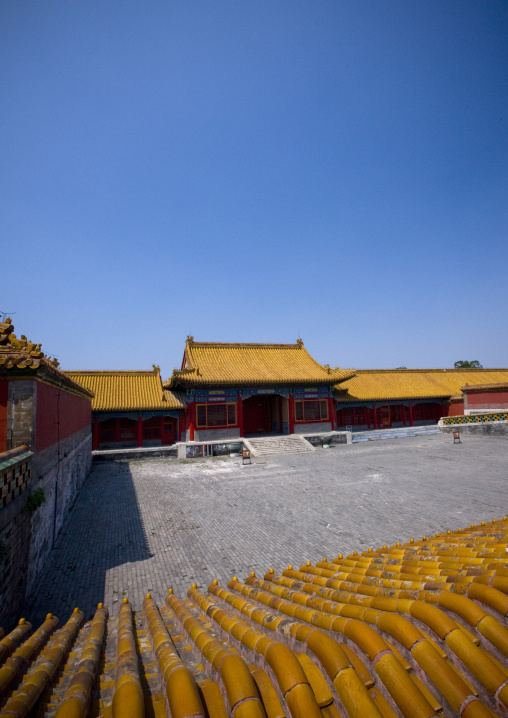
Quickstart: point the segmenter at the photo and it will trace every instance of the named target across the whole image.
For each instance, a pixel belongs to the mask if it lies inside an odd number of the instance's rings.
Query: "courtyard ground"
[[[182,599],[193,582],[204,589],[216,577],[223,585],[235,574],[242,578],[254,570],[259,576],[273,566],[278,572],[291,563],[295,565],[378,546],[502,517],[508,510],[508,442],[502,439],[465,437],[460,445],[448,434],[354,444],[306,454],[268,457],[243,466],[240,457],[196,460],[159,459],[95,464],[60,535],[36,591],[25,608],[26,617],[39,623],[49,610],[64,619],[76,605],[90,615],[102,600],[114,615],[125,595],[137,611],[148,591],[160,605],[170,585]]]

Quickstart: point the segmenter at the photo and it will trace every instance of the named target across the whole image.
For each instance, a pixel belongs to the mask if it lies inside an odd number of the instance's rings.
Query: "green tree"
[[[478,360],[474,360],[472,361],[458,361],[454,363],[454,367],[457,368],[483,368],[483,367],[479,362]]]

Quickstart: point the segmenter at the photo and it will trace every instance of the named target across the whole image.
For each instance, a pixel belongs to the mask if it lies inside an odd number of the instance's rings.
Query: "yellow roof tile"
[[[26,715],[33,709],[41,718],[85,713],[96,686],[101,715],[124,715],[142,718],[148,705],[154,715],[174,715],[183,704],[187,715],[231,716],[235,706],[246,705],[250,716],[290,715],[296,718],[322,718],[328,716],[374,718],[389,715],[411,718],[437,715],[445,708],[446,716],[505,716],[508,706],[508,631],[504,622],[508,611],[508,579],[505,575],[508,528],[506,518],[494,521],[368,550],[287,569],[277,574],[272,567],[263,577],[252,574],[243,581],[234,576],[225,587],[214,580],[205,592],[192,585],[183,601],[170,588],[161,607],[148,592],[139,611],[124,597],[115,617],[100,602],[90,624],[78,607],[58,632],[58,620],[51,612],[31,636],[32,625],[23,618],[0,643],[1,691],[5,697],[3,715]],[[52,683],[59,667],[65,680],[61,691]],[[470,714],[461,709],[472,706]]]
[[[255,344],[233,343],[197,343],[191,337],[187,339],[181,371],[176,369],[166,386],[175,386],[183,384],[221,384],[225,385],[274,384],[319,384],[323,385],[341,382],[354,375],[354,370],[333,368],[321,365],[311,357],[300,340],[295,344]]]
[[[180,400],[173,392],[163,389],[158,367],[154,367],[153,371],[66,371],[65,374],[77,383],[94,393],[92,404],[92,411],[170,410],[185,408]]]
[[[495,391],[502,391],[508,389],[508,381],[503,381],[505,382],[501,382],[486,384],[466,384],[465,386],[461,387],[462,391],[472,392]]]
[[[402,369],[398,370],[357,370],[356,375],[335,387],[339,402],[352,402],[372,400],[405,399],[428,398],[434,397],[443,398],[459,394],[466,383],[476,384],[508,381],[508,369]]]

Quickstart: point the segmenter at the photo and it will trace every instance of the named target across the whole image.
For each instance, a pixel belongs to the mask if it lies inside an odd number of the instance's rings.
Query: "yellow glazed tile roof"
[[[49,612],[40,628],[24,620],[0,641],[0,716],[93,716],[117,718],[151,716],[269,718],[435,718],[439,715],[460,718],[489,718],[508,715],[508,561],[508,521],[504,519],[377,548],[289,568],[277,575],[272,568],[263,576],[233,577],[224,587],[213,581],[204,592],[192,584],[185,597],[177,597],[171,588],[161,606],[148,593],[139,612],[124,598],[116,617],[110,617],[101,603],[89,623],[76,607],[65,624]]]
[[[341,382],[354,375],[354,370],[333,368],[321,365],[311,357],[300,340],[295,344],[246,344],[224,343],[197,343],[190,337],[187,341],[181,370],[175,370],[167,385],[190,384],[204,385],[209,384],[237,385],[266,384],[331,384]]]
[[[502,391],[508,389],[508,381],[504,381],[506,382],[502,382],[487,384],[466,384],[465,386],[461,387],[462,391],[473,392],[494,391]]]
[[[338,402],[352,402],[374,400],[432,398],[446,398],[460,393],[465,384],[477,384],[508,381],[508,369],[434,369],[428,370],[409,369],[405,370],[357,370],[355,376],[335,387]]]
[[[92,411],[98,411],[167,410],[182,409],[183,405],[174,393],[163,389],[158,366],[151,371],[66,371],[65,374],[77,383],[93,392],[95,396],[92,402]]]

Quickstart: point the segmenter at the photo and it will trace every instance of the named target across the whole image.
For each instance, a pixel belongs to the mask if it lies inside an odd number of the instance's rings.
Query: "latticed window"
[[[313,422],[328,420],[328,402],[325,400],[297,400],[295,403],[295,422]]]
[[[119,431],[121,440],[134,440],[136,437],[136,421],[132,419],[126,418],[119,418]]]
[[[198,404],[196,410],[197,428],[204,428],[209,427],[211,428],[225,426],[233,426],[237,425],[236,407],[236,403],[212,403],[208,404]]]
[[[114,419],[108,419],[99,423],[99,442],[115,441],[116,435],[116,421],[118,420]]]
[[[415,420],[427,420],[434,419],[436,414],[436,404],[430,403],[421,403],[415,405],[413,411]]]
[[[161,439],[162,417],[156,416],[148,419],[143,422],[143,439]]]

